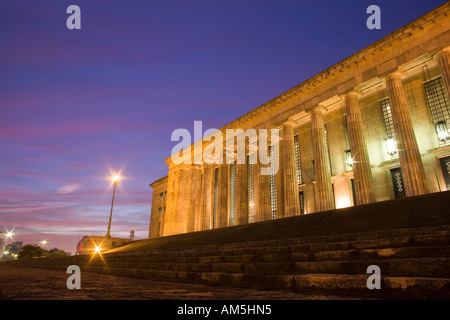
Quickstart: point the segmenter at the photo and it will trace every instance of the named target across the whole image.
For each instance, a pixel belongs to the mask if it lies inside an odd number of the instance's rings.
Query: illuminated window
[[[388,98],[387,98],[380,101],[381,106],[385,125],[387,137],[390,137],[395,139],[395,133],[392,115]]]
[[[300,151],[300,149],[298,135],[295,135],[294,138],[294,146],[296,163],[297,177],[297,182],[298,184],[302,184],[301,164]]]
[[[229,194],[229,198],[230,204],[229,202],[230,212],[230,218],[229,225],[234,225],[235,223],[235,213],[236,203],[235,199],[236,183],[236,162],[235,164],[234,162],[230,164],[230,183],[229,188],[230,186]]]
[[[213,210],[213,220],[212,227],[215,228],[216,226],[217,207],[218,205],[218,180],[219,168],[215,168],[214,173],[214,191]]]
[[[248,203],[248,222],[251,223],[255,221],[255,204],[254,183],[254,169],[255,165],[253,160],[255,155],[256,154],[252,154],[248,156],[247,157],[247,179],[248,185],[247,183]]]
[[[270,189],[271,209],[272,219],[276,219],[277,217],[277,194],[276,177],[275,166],[271,165],[273,166],[270,166]],[[275,154],[272,150],[272,146],[269,146],[269,152],[270,162],[271,164],[275,163]]]
[[[423,83],[424,87],[426,96],[432,119],[436,129],[440,145],[450,144],[450,136],[448,130],[448,126],[450,123],[450,114],[449,105],[442,77],[439,77]]]
[[[304,193],[305,192],[301,191],[299,193],[299,198],[300,210],[300,214],[304,214],[305,213],[304,202]]]
[[[393,120],[388,98],[387,98],[380,101],[380,105],[381,105],[386,132],[386,141],[387,153],[393,158],[399,157],[398,156],[398,152],[396,139],[394,127]]]

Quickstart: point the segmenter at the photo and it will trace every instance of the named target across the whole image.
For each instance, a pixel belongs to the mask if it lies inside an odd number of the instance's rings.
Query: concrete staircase
[[[383,204],[378,204],[378,214],[370,216],[360,212],[371,211],[371,207],[364,206],[240,226],[140,241],[110,251],[101,255],[38,259],[11,262],[19,266],[66,270],[71,263],[80,266],[82,271],[148,279],[263,289],[296,291],[365,298],[410,299],[450,299],[450,212],[436,204],[448,205],[449,192],[425,197],[417,197],[404,202],[404,210],[412,210],[402,224],[406,227],[390,226],[390,222],[400,223],[399,213],[383,209]],[[369,265],[378,265],[381,271],[381,289],[368,290],[366,282],[371,275],[366,272]],[[333,222],[336,216],[342,220],[351,219],[356,230],[342,231],[349,228],[345,223],[342,228]],[[312,229],[310,220],[321,220],[320,228],[302,233],[302,226]],[[376,224],[369,228],[370,222],[381,220],[380,215],[389,220],[384,224]],[[419,203],[428,202],[428,211],[422,212]],[[271,228],[272,233],[260,235],[267,228]],[[361,228],[366,231],[355,232]]]

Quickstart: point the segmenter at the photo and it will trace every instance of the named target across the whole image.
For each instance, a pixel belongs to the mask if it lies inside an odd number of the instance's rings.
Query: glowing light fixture
[[[445,120],[438,121],[435,125],[438,136],[439,141],[445,143],[450,139],[449,135]]]
[[[49,242],[46,240],[42,240],[41,243],[43,245],[45,245]]]
[[[348,166],[352,167],[354,162],[353,161],[351,154],[351,150],[349,149],[347,149],[343,152],[345,152],[345,159],[347,166]]]
[[[386,140],[387,152],[391,157],[395,157],[398,153],[397,145],[396,141],[392,137],[388,137]]]

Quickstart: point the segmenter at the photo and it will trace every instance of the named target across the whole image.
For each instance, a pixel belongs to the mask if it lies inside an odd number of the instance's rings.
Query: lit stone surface
[[[270,176],[262,176],[259,172],[261,164],[255,165],[254,184],[255,202],[249,200],[249,176],[247,164],[236,164],[236,187],[234,191],[235,225],[249,224],[249,210],[255,208],[255,222],[272,219],[273,204],[276,208],[276,219],[299,215],[301,210],[306,214],[328,210],[447,190],[448,173],[440,161],[450,156],[450,147],[439,142],[431,110],[431,102],[426,94],[424,84],[442,77],[445,92],[441,96],[449,106],[448,96],[450,88],[450,27],[449,4],[447,3],[354,54],[219,129],[224,133],[229,129],[269,129],[280,129],[279,169],[275,176],[276,188],[271,190]],[[169,156],[165,161],[169,165],[168,176],[152,183],[153,196],[149,238],[224,227],[230,224],[230,164],[187,164],[175,165]],[[302,181],[297,185],[296,152],[293,145],[295,135],[298,139]],[[396,136],[398,153],[388,154],[388,127]],[[390,104],[390,116],[382,115],[382,100]],[[351,166],[347,164],[346,152],[349,148],[353,161]],[[259,151],[258,147],[250,149],[246,141],[246,155]],[[217,194],[214,193],[216,168],[218,173],[217,180]],[[161,201],[159,193],[167,191],[167,196]],[[199,141],[203,149],[211,142]],[[299,191],[303,196],[300,209]],[[237,153],[236,147],[227,151]],[[161,215],[158,209],[165,206]],[[343,123],[346,115],[347,126]]]

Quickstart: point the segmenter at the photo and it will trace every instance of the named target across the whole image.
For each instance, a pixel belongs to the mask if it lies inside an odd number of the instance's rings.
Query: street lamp
[[[116,186],[118,183],[119,185],[119,176],[117,175],[113,177],[114,186],[113,193],[111,208],[109,221],[107,233],[105,237],[110,237],[110,233],[111,225],[112,216],[114,201]]]

